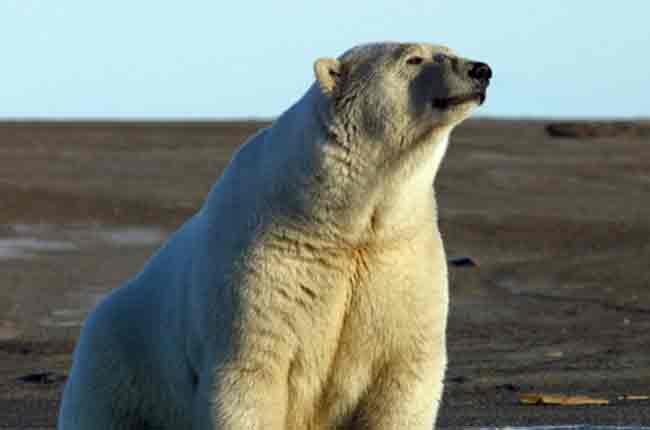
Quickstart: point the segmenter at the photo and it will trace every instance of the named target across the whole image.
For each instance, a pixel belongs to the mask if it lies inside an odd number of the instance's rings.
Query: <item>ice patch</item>
[[[23,250],[7,247],[0,247],[0,259],[24,259],[31,258],[35,255],[25,252]]]
[[[85,320],[89,311],[88,309],[59,309],[51,312],[48,317],[42,319],[38,322],[41,326],[56,327],[81,327]]]
[[[55,319],[51,318],[45,318],[39,321],[40,326],[50,327],[69,328],[75,327],[79,327],[83,326],[83,321],[59,321]]]
[[[15,258],[22,259],[34,257],[36,252],[52,252],[73,251],[79,248],[72,243],[64,241],[44,240],[33,238],[13,238],[9,239],[0,239],[0,259],[10,259]]]
[[[85,311],[78,309],[60,309],[52,312],[52,316],[62,318],[79,317],[83,316],[87,313]]]
[[[155,228],[129,227],[130,228],[116,229],[108,229],[99,232],[99,236],[104,240],[118,245],[127,246],[145,246],[158,244],[164,241],[165,235],[163,231]]]
[[[58,226],[47,224],[13,224],[0,230],[0,260],[17,259],[29,259],[37,257],[41,254],[76,251],[90,247],[100,246],[129,247],[142,247],[159,245],[165,240],[167,233],[158,227],[138,226],[116,227],[95,224]]]
[[[81,291],[69,292],[65,292],[66,301],[70,307],[52,310],[47,317],[44,318],[39,321],[40,326],[65,328],[82,327],[90,311],[96,307],[103,298],[107,295],[110,288],[109,286],[90,286]]]
[[[22,224],[14,224],[10,227],[16,234],[21,235],[41,235],[52,230],[53,226],[50,224],[40,223],[42,224]]]

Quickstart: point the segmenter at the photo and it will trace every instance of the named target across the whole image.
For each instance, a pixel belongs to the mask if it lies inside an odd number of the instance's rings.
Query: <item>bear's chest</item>
[[[388,252],[363,255],[346,276],[337,279],[348,278],[349,286],[339,285],[340,294],[332,295],[326,305],[314,317],[309,333],[305,333],[292,365],[289,377],[290,410],[288,416],[289,428],[331,428],[339,426],[352,416],[365,395],[373,389],[379,373],[394,357],[412,352],[414,348],[421,348],[422,332],[433,330],[443,331],[446,318],[446,267],[434,264],[430,250],[418,253],[421,249],[411,247]],[[437,257],[445,259],[441,251]],[[338,277],[331,276],[332,283]]]

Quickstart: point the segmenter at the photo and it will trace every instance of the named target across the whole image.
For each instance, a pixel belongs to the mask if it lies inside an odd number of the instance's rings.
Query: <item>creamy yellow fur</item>
[[[447,109],[434,109],[430,100],[466,91],[468,62],[442,46],[386,43],[357,47],[336,59],[321,59],[314,65],[317,81],[303,97],[271,126],[252,137],[238,152],[198,213],[177,232],[137,277],[109,296],[92,314],[84,328],[65,393],[59,423],[59,429],[123,429],[132,428],[260,430],[319,430],[346,428],[430,430],[442,395],[446,356],[445,336],[448,304],[446,259],[438,230],[432,184],[453,127],[467,116],[477,103],[472,101]],[[438,52],[455,59],[447,65],[432,62]],[[426,59],[420,66],[405,63],[412,54]]]

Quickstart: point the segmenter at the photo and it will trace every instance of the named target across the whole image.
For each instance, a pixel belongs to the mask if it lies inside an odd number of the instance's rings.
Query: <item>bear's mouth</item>
[[[477,101],[479,105],[482,105],[486,98],[486,95],[484,91],[481,91],[463,95],[444,98],[434,98],[432,102],[433,107],[439,109],[445,109],[462,104],[472,101]]]

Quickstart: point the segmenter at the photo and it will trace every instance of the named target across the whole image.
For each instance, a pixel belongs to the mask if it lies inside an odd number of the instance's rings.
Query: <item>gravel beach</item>
[[[470,257],[450,267],[451,311],[448,336],[450,358],[443,406],[438,423],[440,428],[456,429],[485,426],[569,424],[650,425],[650,362],[650,141],[645,135],[552,137],[546,132],[547,121],[477,119],[458,127],[435,185],[440,211],[440,226],[449,257]],[[135,274],[171,232],[196,211],[237,146],[264,122],[133,122],[19,123],[0,123],[0,428],[53,428],[74,344],[86,314],[104,295]],[[519,398],[526,393],[581,395],[610,401],[605,405],[558,406],[521,404]]]

